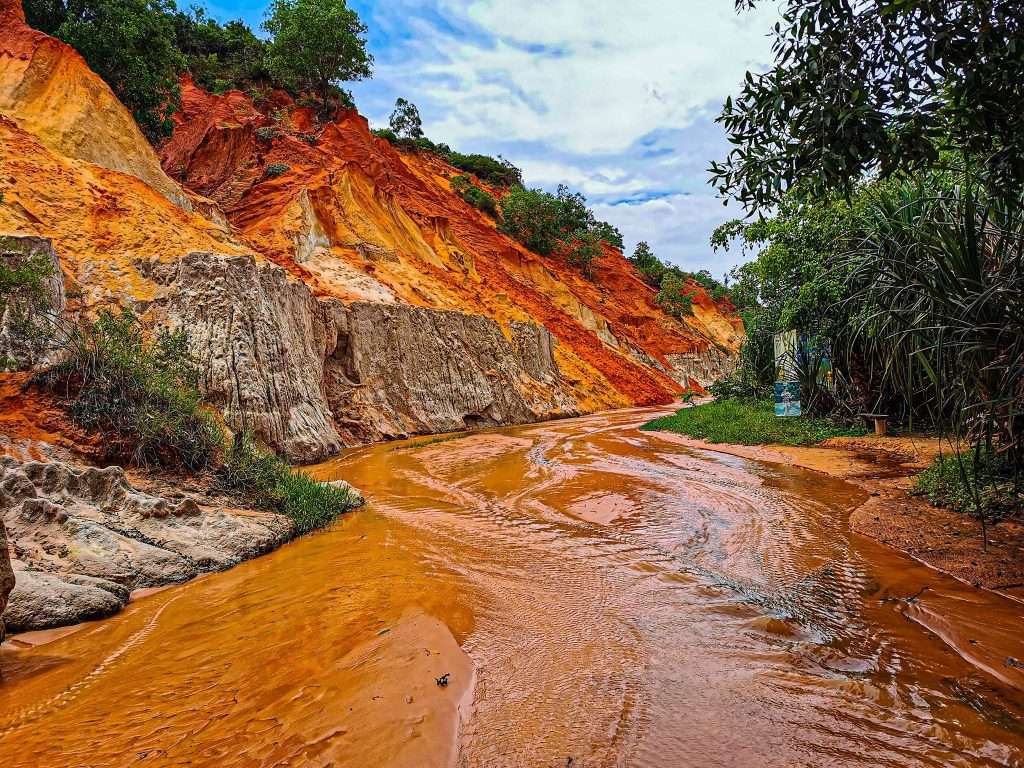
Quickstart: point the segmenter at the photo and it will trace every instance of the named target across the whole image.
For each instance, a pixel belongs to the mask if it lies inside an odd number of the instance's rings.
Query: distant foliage
[[[449,152],[445,158],[451,165],[461,170],[474,175],[482,181],[493,186],[510,187],[514,185],[522,185],[523,181],[521,170],[503,158],[494,158],[486,155],[476,154],[463,154],[456,152]]]
[[[628,259],[640,272],[646,282],[655,287],[659,287],[667,266],[656,257],[647,242],[639,241],[632,255]]]
[[[121,101],[130,109],[143,132],[154,142],[170,134],[172,127],[170,117],[181,102],[177,76],[185,68],[185,59],[176,44],[175,27],[172,15],[175,9],[172,0],[69,0],[65,2],[50,0],[25,0],[26,19],[31,25],[66,42],[77,50],[97,74],[104,79]]]
[[[707,294],[717,301],[731,299],[731,293],[727,287],[713,278],[707,270],[691,273],[659,260],[646,242],[640,241],[628,259],[637,269],[648,284],[659,289],[656,300],[671,315],[681,317],[692,313],[692,304],[693,292],[686,284],[691,281],[701,285]]]
[[[460,175],[452,177],[450,181],[452,189],[470,204],[495,218],[499,215],[497,202],[491,194],[472,183],[471,179],[467,176]]]
[[[366,28],[355,11],[349,8],[344,0],[273,0],[263,28],[274,37],[269,44],[265,64],[275,78],[297,91],[310,91],[316,94],[324,105],[341,94],[335,81],[349,82],[371,77],[373,58],[366,49]]]
[[[605,222],[598,221],[586,204],[586,200],[581,193],[571,193],[566,186],[560,184],[556,196],[539,189],[529,189],[519,186],[513,187],[501,200],[501,230],[534,251],[543,255],[560,255],[569,263],[580,268],[589,277],[592,273],[592,262],[601,252],[600,242],[604,241],[612,245],[621,244],[622,240],[618,230]]]
[[[257,37],[243,21],[235,20],[222,25],[208,15],[202,7],[194,6],[187,12],[179,11],[173,14],[176,45],[183,55],[188,70],[198,85],[213,93],[219,94],[231,89],[243,89],[252,83],[269,81],[270,76],[264,64],[268,44]]]
[[[194,471],[211,466],[222,448],[221,430],[209,413],[204,410],[198,384],[198,372],[189,353],[185,333],[160,330],[152,340],[146,340],[141,324],[129,310],[116,314],[103,309],[93,324],[78,329],[69,341],[66,360],[40,377],[41,382],[57,393],[72,396],[68,414],[79,426],[103,435],[102,449],[107,459],[126,460],[136,464],[182,465]]]
[[[689,286],[687,280],[674,272],[667,272],[661,281],[660,289],[656,297],[657,303],[663,308],[665,312],[677,318],[692,314],[693,292]]]
[[[418,109],[414,104],[403,98],[397,98],[394,111],[390,117],[389,124],[391,132],[398,138],[412,140],[423,138],[422,122]]]

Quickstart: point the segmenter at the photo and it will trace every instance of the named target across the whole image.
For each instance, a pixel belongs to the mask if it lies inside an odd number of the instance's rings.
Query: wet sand
[[[941,574],[850,530],[848,515],[871,497],[862,487],[819,473],[687,446],[635,428],[657,412],[638,409],[435,441],[426,438],[356,450],[311,470],[318,478],[344,477],[366,493],[369,504],[325,532],[302,539],[253,562],[136,601],[121,615],[42,645],[0,649],[0,763],[6,766],[135,765],[775,766],[1024,765],[1024,668],[1024,606]],[[447,688],[434,682],[447,671]]]

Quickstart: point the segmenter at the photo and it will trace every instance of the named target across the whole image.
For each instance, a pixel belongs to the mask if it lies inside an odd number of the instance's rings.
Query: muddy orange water
[[[961,584],[848,531],[847,514],[866,497],[858,487],[814,473],[696,450],[634,428],[653,411],[629,411],[453,438],[421,439],[360,449],[312,470],[319,477],[343,476],[364,489],[371,502],[324,533],[305,538],[257,561],[134,601],[124,613],[44,644],[7,644],[0,654],[0,766],[126,765],[551,766],[801,766],[1024,765],[1024,605]]]

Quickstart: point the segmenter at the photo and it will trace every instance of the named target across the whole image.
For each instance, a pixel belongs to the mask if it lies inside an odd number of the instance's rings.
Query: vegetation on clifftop
[[[373,61],[366,49],[365,27],[344,0],[274,0],[263,27],[272,35],[268,41],[260,40],[241,19],[221,25],[200,8],[180,12],[172,0],[23,0],[26,19],[31,26],[67,42],[79,52],[133,114],[141,129],[154,142],[168,136],[173,128],[170,118],[180,105],[179,77],[189,71],[199,84],[214,92],[260,85],[287,88],[294,96],[304,91],[313,95],[324,109],[336,104],[351,105],[351,97],[336,84],[369,77]]]

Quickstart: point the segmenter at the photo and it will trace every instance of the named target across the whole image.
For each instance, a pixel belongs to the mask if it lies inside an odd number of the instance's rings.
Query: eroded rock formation
[[[16,583],[3,614],[9,632],[58,626],[114,613],[126,604],[131,590],[185,581],[203,572],[220,570],[274,548],[289,537],[293,526],[288,518],[270,513],[230,510],[196,501],[195,494],[179,493],[176,499],[137,490],[119,467],[77,467],[61,461],[24,461],[0,455],[0,514],[10,540]]]
[[[4,612],[8,601],[8,597],[15,585],[15,580],[9,556],[9,546],[5,527],[2,520],[0,520],[0,642],[4,640],[5,632]]]
[[[174,136],[156,154],[112,92],[73,49],[26,26],[18,0],[0,0],[0,236],[14,238],[20,251],[47,252],[57,265],[51,293],[56,307],[87,319],[103,306],[133,307],[148,325],[185,329],[202,373],[203,390],[234,430],[249,429],[296,461],[320,459],[346,445],[404,435],[524,422],[610,408],[671,402],[684,388],[702,386],[728,365],[743,332],[730,307],[695,287],[694,314],[681,321],[662,313],[650,288],[619,251],[607,246],[593,264],[594,280],[557,258],[537,255],[499,232],[494,221],[451,191],[450,178],[460,172],[430,153],[401,152],[371,134],[366,119],[349,109],[324,122],[279,91],[258,107],[241,91],[210,95],[186,79]],[[19,578],[5,615],[13,628],[52,626],[109,613],[124,604],[131,588],[183,580],[263,551],[287,536],[290,523],[275,515],[237,514],[201,500],[138,490],[119,469],[81,467],[49,453],[47,444],[72,452],[76,437],[36,424],[20,443],[0,433],[0,471],[0,509]],[[0,430],[22,424],[18,415],[0,414]],[[29,398],[8,386],[0,395],[5,402]],[[0,609],[8,580],[0,556]],[[0,320],[0,352],[12,344]]]
[[[226,258],[207,253],[193,253],[172,264],[140,264],[139,271],[159,287],[154,299],[139,306],[152,324],[187,330],[192,350],[203,371],[203,387],[209,399],[223,410],[228,425],[237,430],[250,430],[300,462],[326,457],[343,446],[390,437],[525,422],[577,413],[577,401],[560,375],[555,356],[557,342],[545,328],[529,322],[512,322],[508,338],[496,321],[478,315],[408,306],[316,298],[309,287],[280,268],[248,257]]]

